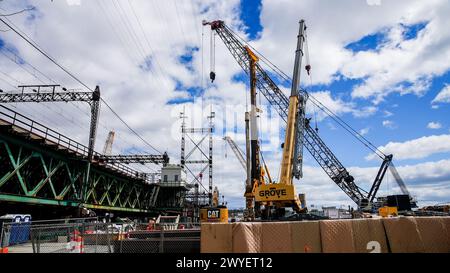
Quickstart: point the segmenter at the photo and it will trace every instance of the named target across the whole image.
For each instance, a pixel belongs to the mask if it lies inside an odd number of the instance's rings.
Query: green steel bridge
[[[96,152],[92,152],[88,147],[0,104],[0,208],[3,204],[27,206],[38,206],[42,209],[60,207],[76,209],[84,208],[114,212],[147,215],[170,211],[181,212],[183,203],[187,189],[183,187],[164,187],[124,164],[99,160],[103,156]]]

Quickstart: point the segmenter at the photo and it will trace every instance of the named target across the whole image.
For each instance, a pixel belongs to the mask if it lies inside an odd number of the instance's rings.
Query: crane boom
[[[228,143],[234,153],[236,157],[239,161],[242,167],[246,170],[246,162],[243,153],[236,144],[229,136],[225,136],[223,139]]]
[[[403,180],[400,176],[394,164],[392,162],[389,166],[389,168],[391,172],[394,177],[395,180],[399,186],[402,192],[402,194],[410,196],[410,193],[407,188]]]
[[[304,137],[304,139],[296,142],[303,144],[312,156],[327,174],[355,203],[359,204],[361,200],[365,198],[358,186],[354,183],[354,179],[342,164],[325,144],[316,131],[309,125],[309,120],[305,119],[304,126],[298,125],[296,133],[297,137]],[[289,100],[288,98],[275,83],[258,63],[255,64],[256,76],[256,86],[283,120],[287,122],[288,118]],[[231,30],[227,27],[223,21],[218,20],[211,22],[203,22],[204,25],[209,24],[222,40],[232,55],[247,75],[250,69],[250,61],[244,45],[233,35]],[[294,166],[294,172],[301,169],[298,165],[299,161],[297,161],[297,165]],[[307,93],[303,90],[299,90],[300,93]]]
[[[291,93],[289,100],[288,119],[283,150],[281,169],[280,183],[291,185],[293,175],[298,178],[302,176],[302,160],[303,156],[302,151],[304,135],[303,130],[304,126],[302,122],[305,117],[305,110],[307,97],[304,92],[300,92],[300,85],[301,65],[303,53],[303,45],[305,38],[305,31],[306,29],[304,20],[301,20],[297,40],[297,47],[295,55],[295,60]]]

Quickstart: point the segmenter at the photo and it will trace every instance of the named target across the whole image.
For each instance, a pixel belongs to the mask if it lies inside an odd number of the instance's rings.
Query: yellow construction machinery
[[[202,208],[200,210],[200,222],[216,222],[227,223],[228,221],[228,208],[225,206],[219,206],[214,208],[210,207]]]
[[[210,207],[204,207],[200,209],[200,222],[220,222],[224,223],[228,222],[228,208],[224,205],[226,204],[219,205],[219,200],[220,196],[217,187],[215,187],[212,197],[212,206]]]
[[[384,217],[394,216],[398,216],[398,211],[397,207],[393,207],[385,206],[378,209],[378,215]]]
[[[258,56],[247,46],[235,49],[246,53],[246,58],[242,58],[249,73],[250,77],[250,100],[251,106],[250,113],[246,113],[247,178],[245,190],[246,206],[244,217],[247,220],[252,220],[260,217],[263,219],[283,217],[285,208],[290,207],[299,213],[303,210],[299,199],[295,191],[293,181],[294,171],[298,179],[301,175],[298,170],[294,170],[294,165],[301,166],[303,154],[298,152],[301,151],[302,143],[296,143],[299,139],[302,140],[301,136],[297,134],[297,130],[299,122],[304,122],[304,111],[306,100],[306,94],[300,91],[300,81],[301,61],[303,54],[303,43],[305,39],[304,32],[306,28],[303,20],[301,20],[297,42],[297,48],[295,56],[294,76],[289,101],[289,105],[285,138],[281,163],[281,174],[278,182],[271,181],[270,174],[265,165],[262,167],[261,161],[259,139],[258,135],[257,116],[260,111],[257,106],[257,96],[256,91],[258,80],[261,76],[262,72],[257,64],[259,60]],[[204,21],[204,25],[208,24],[211,25],[211,29],[219,32],[224,26],[222,21],[215,21],[210,23]],[[268,181],[264,180],[265,173],[269,177]],[[271,81],[269,77],[264,77],[266,81]],[[273,82],[272,86],[276,86]]]
[[[224,43],[227,48],[246,74],[250,75],[251,111],[246,116],[246,120],[251,126],[246,125],[247,141],[247,164],[247,175],[245,195],[246,199],[246,219],[252,219],[267,215],[272,211],[282,212],[286,207],[291,207],[297,211],[305,211],[305,206],[298,199],[293,184],[293,177],[299,180],[302,176],[303,148],[304,146],[307,150],[335,184],[358,205],[358,210],[362,211],[371,212],[375,209],[375,200],[379,188],[388,168],[390,169],[400,186],[392,164],[393,155],[386,155],[323,104],[300,87],[300,80],[301,62],[303,54],[303,43],[307,44],[305,23],[301,19],[297,43],[296,54],[290,97],[286,96],[276,83],[260,64],[260,60],[276,74],[278,80],[285,83],[291,80],[288,76],[261,54],[252,47],[221,20],[208,22],[204,21],[202,25],[209,25],[211,29]],[[335,121],[360,142],[380,158],[382,163],[369,191],[365,191],[355,183],[355,179],[321,138],[317,128],[312,128],[309,118],[305,118],[305,109],[307,100]],[[278,182],[273,183],[269,177],[269,181],[264,181],[262,171],[267,173],[267,169],[261,167],[256,120],[258,109],[256,105],[256,88],[267,100],[287,125],[281,165],[281,173]],[[310,75],[311,66],[308,59],[308,54],[305,54],[306,58],[305,70]],[[211,80],[215,79],[215,73],[212,74]],[[250,137],[247,131],[251,132]]]
[[[270,217],[274,208],[276,215],[273,215],[276,218],[284,216],[284,209],[291,206],[295,211],[300,212],[302,211],[301,203],[297,195],[293,183],[294,159],[297,155],[297,160],[301,160],[302,154],[296,154],[297,129],[298,119],[304,117],[305,98],[300,91],[300,81],[301,61],[303,54],[303,48],[305,25],[303,19],[300,24],[296,50],[293,80],[290,94],[286,130],[282,156],[280,177],[278,182],[270,183],[260,183],[255,187],[256,191],[254,195],[256,202],[260,202],[260,205],[264,205],[263,218]],[[248,53],[250,60],[250,67],[251,93],[256,92],[256,76],[256,63],[258,60],[257,56],[251,51],[249,47],[245,47]]]

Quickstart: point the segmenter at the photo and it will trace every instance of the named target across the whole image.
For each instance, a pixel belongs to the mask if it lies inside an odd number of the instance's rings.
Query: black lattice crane
[[[228,143],[239,162],[244,169],[245,171],[246,169],[246,161],[244,157],[243,152],[229,136],[226,136],[222,139],[224,140]]]

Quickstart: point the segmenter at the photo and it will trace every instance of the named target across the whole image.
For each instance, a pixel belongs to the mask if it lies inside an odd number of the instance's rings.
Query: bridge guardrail
[[[89,148],[86,146],[48,127],[25,116],[7,107],[0,105],[0,119],[22,130],[27,133],[33,133],[43,138],[43,140],[64,148],[69,150],[79,155],[84,158],[88,157]],[[119,163],[111,164],[113,163],[106,163],[106,165],[117,171],[134,178],[139,179],[143,179],[136,170]],[[100,153],[94,151],[94,156],[100,156]],[[144,181],[150,182],[150,178]]]

